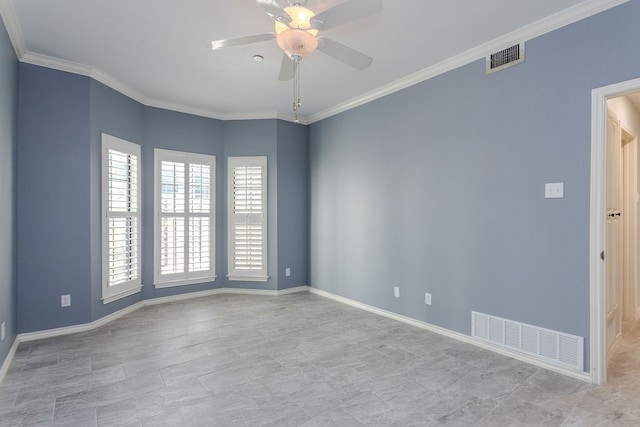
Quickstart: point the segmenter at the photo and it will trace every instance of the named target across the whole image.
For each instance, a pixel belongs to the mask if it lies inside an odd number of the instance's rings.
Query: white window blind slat
[[[160,228],[160,242],[161,262],[160,266],[161,274],[169,274],[184,273],[185,246],[184,225],[184,218],[168,217],[162,217]]]
[[[185,206],[185,178],[184,163],[173,162],[169,161],[162,161],[161,166],[162,170],[161,177],[161,209],[163,213],[175,213],[184,212]]]

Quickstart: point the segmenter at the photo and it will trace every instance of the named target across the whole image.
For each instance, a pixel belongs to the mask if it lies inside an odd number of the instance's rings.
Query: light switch
[[[563,198],[564,196],[564,183],[560,182],[561,183],[546,183],[545,186],[545,198]]]
[[[67,307],[71,306],[71,301],[70,294],[66,294],[68,295],[61,295],[61,307]]]

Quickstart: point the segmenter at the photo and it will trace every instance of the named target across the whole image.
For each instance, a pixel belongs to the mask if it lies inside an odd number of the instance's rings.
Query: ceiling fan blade
[[[267,41],[272,40],[277,36],[272,33],[266,33],[264,34],[253,35],[213,41],[212,40],[211,45],[212,50],[215,50],[244,45]]]
[[[282,81],[286,81],[290,80],[294,78],[294,61],[289,58],[290,57],[283,53],[283,57],[282,61],[279,75],[278,80]]]
[[[369,67],[373,60],[371,57],[333,40],[322,37],[318,37],[318,49],[324,53],[359,70],[363,70]]]
[[[282,23],[287,24],[293,19],[285,12],[275,0],[256,0],[256,4],[268,15],[272,17],[275,20]]]
[[[324,30],[344,24],[354,20],[382,12],[383,6],[381,0],[348,0],[340,4],[316,15],[311,20],[312,27]]]

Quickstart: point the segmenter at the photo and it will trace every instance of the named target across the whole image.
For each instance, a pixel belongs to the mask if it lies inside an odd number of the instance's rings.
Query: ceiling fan
[[[347,0],[335,6],[317,14],[305,7],[307,0],[288,0],[285,7],[280,6],[285,0],[256,0],[256,4],[275,21],[275,32],[211,41],[211,49],[216,50],[267,41],[275,39],[278,45],[284,53],[279,76],[280,81],[294,80],[294,94],[292,110],[295,114],[295,121],[298,122],[298,111],[301,105],[299,94],[299,64],[301,60],[316,49],[359,70],[364,70],[372,64],[372,58],[360,52],[331,39],[318,35],[320,32],[382,11],[382,0]]]

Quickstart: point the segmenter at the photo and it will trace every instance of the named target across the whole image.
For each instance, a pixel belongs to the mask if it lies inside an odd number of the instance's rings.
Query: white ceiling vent
[[[486,68],[487,74],[495,72],[517,64],[523,62],[525,57],[524,54],[524,42],[522,42],[486,56]]]
[[[501,318],[472,311],[472,336],[502,347],[525,353],[558,365],[582,371],[584,366],[584,338],[572,335]]]

